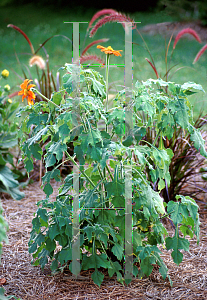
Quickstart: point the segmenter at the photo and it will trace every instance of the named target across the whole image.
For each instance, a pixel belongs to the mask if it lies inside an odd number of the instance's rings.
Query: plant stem
[[[95,186],[95,185],[85,172],[80,169],[78,164],[75,162],[74,158],[70,156],[70,155],[66,150],[66,153],[70,161],[75,165],[76,165],[79,170],[83,175],[90,183],[94,188]]]
[[[107,164],[106,163],[106,167],[109,174],[112,180],[113,180],[113,176]]]
[[[36,89],[33,88],[32,90],[35,92],[47,101],[51,103],[57,107],[59,108],[59,106],[53,102],[43,95]]]
[[[160,134],[161,130],[159,129],[158,133],[152,145],[155,146]]]
[[[106,110],[108,113],[108,84],[109,70],[109,54],[107,54],[106,57]]]
[[[108,112],[108,85],[109,69],[109,54],[106,54],[106,112]],[[108,127],[106,123],[106,132],[108,132]]]

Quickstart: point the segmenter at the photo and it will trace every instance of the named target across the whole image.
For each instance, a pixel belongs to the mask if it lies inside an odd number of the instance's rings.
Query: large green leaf
[[[142,260],[140,265],[141,269],[147,277],[148,276],[151,274],[151,273],[153,269],[153,265],[151,265],[155,263],[155,261],[154,257],[148,256],[146,257]]]
[[[142,111],[147,114],[148,114],[151,119],[156,112],[156,108],[150,95],[146,92],[147,93],[144,93],[135,99],[135,107],[137,111]]]
[[[67,151],[67,146],[66,144],[62,144],[60,140],[59,142],[55,142],[49,147],[48,152],[48,153],[55,154],[56,154],[57,161],[61,160],[63,156],[63,152]]]
[[[0,166],[0,179],[5,186],[7,189],[7,187],[10,188],[14,188],[19,186],[19,185],[18,181],[14,179],[14,176],[11,170],[6,166]]]
[[[91,277],[93,280],[95,284],[96,284],[100,287],[101,284],[104,278],[104,274],[97,270],[96,270],[92,273]]]
[[[98,197],[96,193],[95,192],[96,189],[94,189],[92,190],[84,191],[80,197],[80,199],[81,205],[85,204],[85,207],[89,208],[93,208],[98,206],[99,204],[97,200],[98,200]]]
[[[33,144],[31,144],[30,148],[31,152],[34,157],[35,158],[39,160],[41,160],[41,159],[43,152],[40,146],[38,145],[40,144],[35,143]]]
[[[181,249],[182,249],[186,251],[189,251],[189,244],[190,244],[188,240],[184,238],[180,238],[176,233],[174,237],[167,237],[166,240],[166,246],[167,250],[172,249],[173,249],[173,252],[171,254],[173,258],[173,261],[178,265],[182,262],[183,256],[183,254],[178,250]]]
[[[109,262],[105,253],[103,253],[100,255],[93,253],[91,256],[83,255],[82,269],[84,270],[88,270],[89,269],[94,268],[96,269],[101,267],[106,268],[110,268],[110,262]]]
[[[193,82],[187,82],[182,85],[181,86],[182,89],[185,90],[195,89],[201,91],[205,93],[205,92],[201,85],[199,84],[197,84]]]
[[[68,248],[70,247],[67,248],[63,248],[58,254],[58,258],[61,264],[67,263],[70,260],[72,260],[72,248]]]
[[[30,113],[28,117],[29,119],[27,123],[27,128],[28,128],[32,125],[40,125],[42,123],[46,125],[46,122],[48,118],[48,114],[46,113],[43,114],[42,112],[38,112],[38,113],[33,112],[31,113]]]
[[[0,148],[4,148],[2,149],[14,147],[18,142],[17,138],[17,134],[15,133],[3,133],[1,134],[0,135]]]
[[[190,133],[191,133],[190,137],[191,141],[195,142],[194,143],[194,147],[199,151],[200,151],[200,154],[207,158],[207,153],[205,149],[205,142],[202,136],[200,131],[199,130],[199,129],[194,128],[191,124],[190,129]]]
[[[187,211],[187,206],[182,204],[183,203],[178,202],[170,201],[167,206],[167,211],[169,215],[170,213],[170,217],[175,225],[177,226],[177,224],[181,223],[183,219],[183,216],[187,218],[189,214],[188,209]]]
[[[7,192],[11,195],[12,198],[16,200],[20,200],[25,197],[25,196],[24,192],[21,192],[17,187],[15,188],[8,188]]]
[[[0,299],[2,300],[6,300],[11,299],[5,296],[4,295],[4,291],[3,287],[0,287]],[[12,296],[12,298],[13,298],[13,297]]]
[[[40,138],[47,133],[49,127],[47,124],[47,126],[43,128],[39,131],[38,131],[36,135],[35,135],[29,139],[28,139],[26,143],[28,146],[29,148],[33,143],[37,143],[35,142],[39,141]]]
[[[50,183],[46,183],[46,185],[45,185],[43,190],[45,194],[49,197],[53,192],[53,189]]]
[[[116,243],[112,248],[111,250],[113,253],[117,258],[117,259],[121,261],[122,258],[124,253],[124,249],[120,244]]]
[[[168,108],[174,116],[176,123],[182,127],[184,129],[188,128],[189,123],[189,119],[187,107],[185,103],[185,100],[177,97],[176,99],[176,97],[168,103]]]
[[[59,194],[59,196],[65,195],[70,189],[73,185],[73,174],[70,174],[65,178],[63,186],[61,186]]]
[[[118,273],[120,273],[118,272],[122,269],[120,263],[119,265],[118,261],[116,261],[114,262],[110,261],[110,268],[108,268],[108,273],[110,278],[111,277],[113,276],[115,272]]]
[[[47,182],[51,182],[49,181],[54,178],[56,181],[60,181],[61,180],[60,177],[60,170],[58,169],[54,169],[51,171],[47,171],[43,177],[42,178],[43,183]]]
[[[53,166],[56,162],[56,159],[54,155],[52,154],[48,154],[46,157],[45,162],[46,164],[46,168]]]

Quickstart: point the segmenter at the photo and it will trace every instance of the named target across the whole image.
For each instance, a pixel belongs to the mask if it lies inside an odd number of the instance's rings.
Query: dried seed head
[[[87,61],[95,61],[99,63],[104,65],[104,61],[99,57],[96,55],[85,55],[83,56],[82,56],[79,58],[80,62],[80,64],[82,64]]]
[[[37,65],[40,69],[45,69],[45,67],[46,65],[44,60],[41,56],[35,55],[30,59],[29,64],[31,68],[33,65]]]

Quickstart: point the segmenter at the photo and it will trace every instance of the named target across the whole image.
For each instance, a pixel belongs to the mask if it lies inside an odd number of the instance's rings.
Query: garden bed
[[[201,231],[200,236],[200,243],[198,246],[195,239],[191,240],[190,249],[189,253],[185,252],[183,262],[178,266],[173,263],[170,253],[164,250],[162,256],[169,270],[169,274],[173,282],[173,287],[171,288],[168,280],[164,281],[156,268],[155,268],[150,276],[141,280],[137,279],[133,280],[128,286],[123,286],[116,282],[115,278],[109,278],[105,277],[103,283],[100,288],[94,284],[88,271],[80,274],[86,276],[86,280],[75,281],[67,274],[59,274],[55,276],[50,276],[52,275],[48,264],[43,272],[40,267],[35,267],[31,265],[31,257],[28,251],[28,243],[32,227],[32,223],[33,216],[37,208],[35,204],[46,196],[39,186],[37,181],[26,188],[25,193],[25,198],[20,201],[11,200],[8,196],[2,197],[2,202],[5,217],[9,224],[9,233],[8,231],[9,244],[4,246],[0,269],[0,278],[5,278],[6,282],[3,286],[7,295],[14,295],[24,300],[40,300],[86,299],[154,299],[184,299],[193,300],[197,299],[201,300],[207,299],[207,238],[206,234],[207,230],[207,210],[205,205],[200,206]],[[57,193],[58,183],[53,184],[54,191],[53,196]]]

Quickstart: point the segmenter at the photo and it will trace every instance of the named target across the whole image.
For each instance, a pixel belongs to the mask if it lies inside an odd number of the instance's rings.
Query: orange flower
[[[22,95],[22,100],[23,102],[24,98],[27,98],[28,104],[29,105],[33,105],[34,103],[35,95],[31,90],[30,92],[30,88],[34,87],[36,85],[32,84],[28,84],[33,80],[25,79],[23,83],[20,86],[22,90],[23,91],[18,92],[18,95]]]
[[[102,49],[101,52],[104,52],[106,54],[114,54],[116,56],[122,56],[119,51],[123,51],[121,50],[115,50],[110,46],[107,47],[107,48],[100,45],[97,46],[98,49]]]

